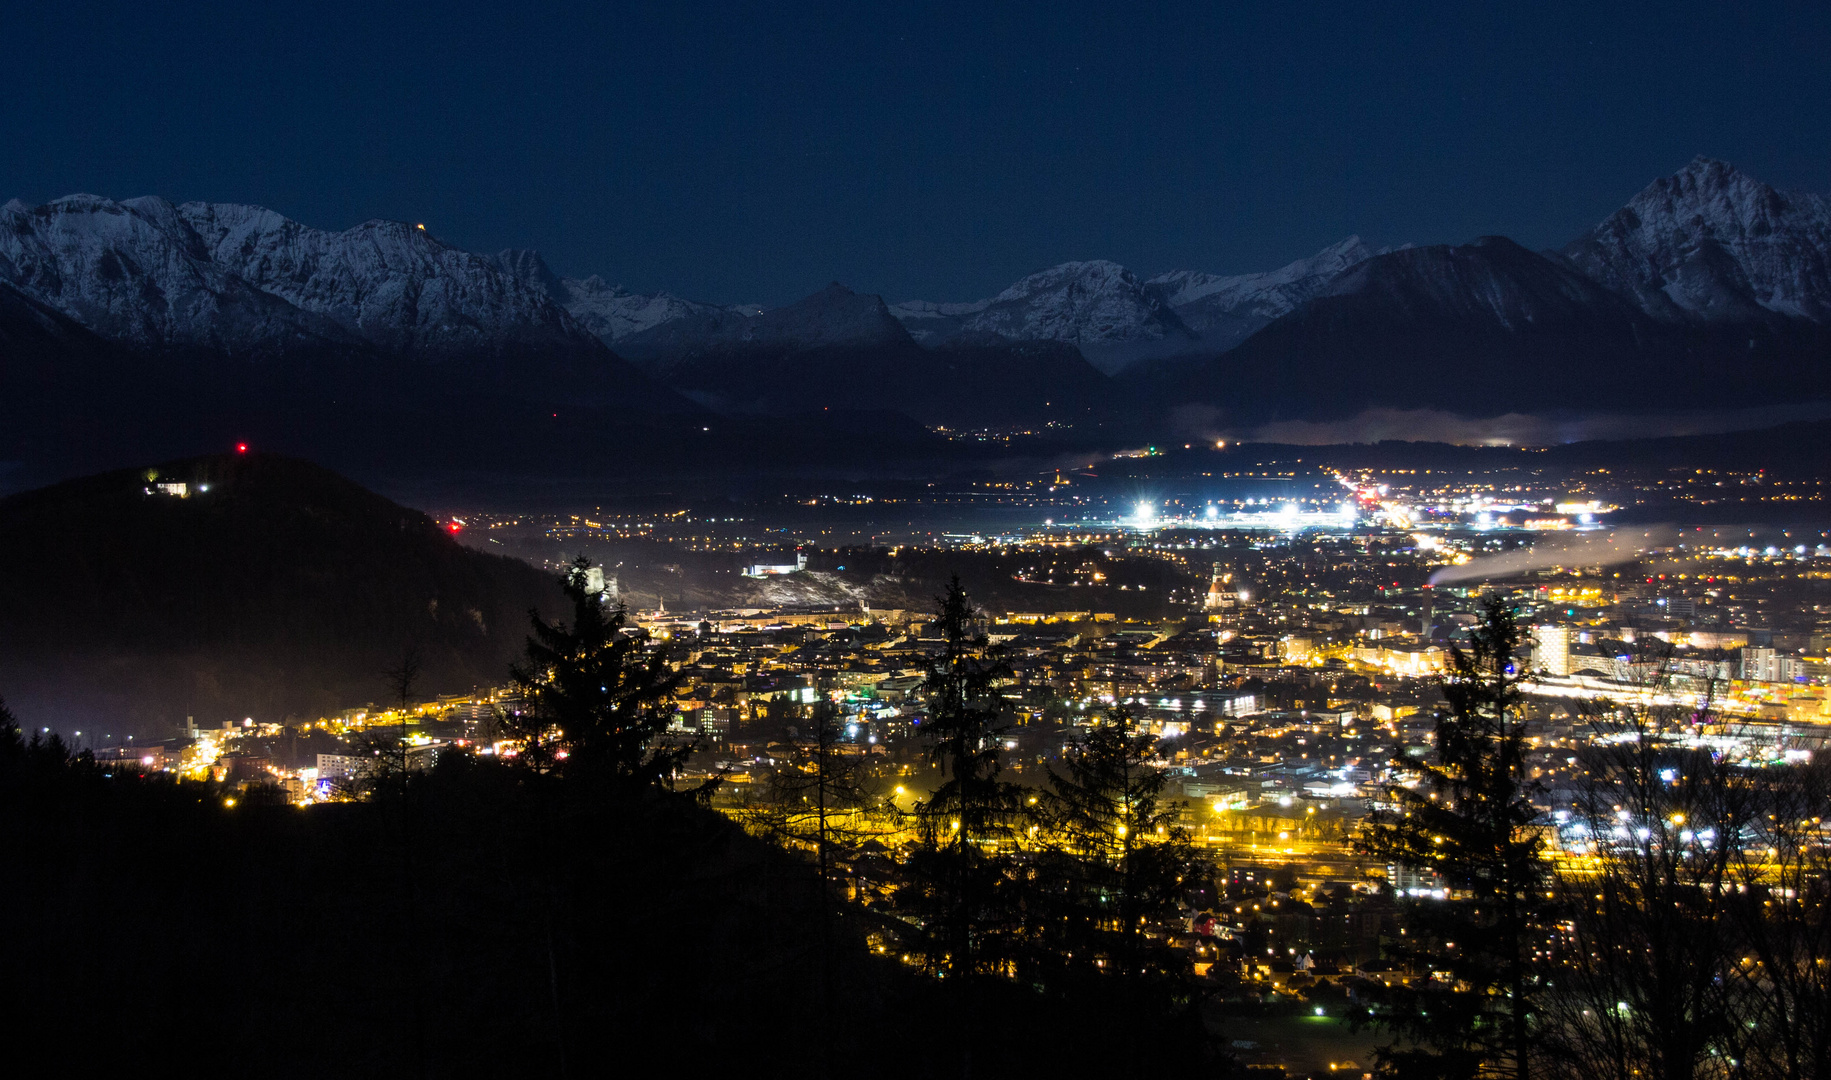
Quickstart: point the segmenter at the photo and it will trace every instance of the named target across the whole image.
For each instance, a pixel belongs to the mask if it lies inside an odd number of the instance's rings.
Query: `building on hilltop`
[[[781,576],[806,570],[807,561],[805,553],[797,551],[795,562],[791,564],[749,564],[742,572],[742,576],[757,579],[774,576]]]

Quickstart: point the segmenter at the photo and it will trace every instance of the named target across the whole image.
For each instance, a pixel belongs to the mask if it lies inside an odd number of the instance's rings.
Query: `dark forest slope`
[[[250,454],[207,457],[78,479],[0,501],[0,693],[42,724],[152,733],[191,714],[208,726],[227,719],[313,716],[380,698],[385,671],[411,646],[423,654],[425,695],[497,683],[524,639],[529,607],[559,601],[555,579],[520,561],[467,550],[421,512],[403,508],[319,466],[278,456]],[[148,474],[191,486],[189,498],[148,493]]]

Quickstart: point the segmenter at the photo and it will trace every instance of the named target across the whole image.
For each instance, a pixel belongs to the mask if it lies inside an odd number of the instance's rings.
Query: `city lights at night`
[[[1831,1080],[1831,157],[1831,8],[1809,5],[1048,5],[913,6],[185,4],[157,11],[101,0],[7,11],[0,209],[0,850],[10,919],[1,934],[10,1074],[469,1077],[681,1075],[1346,1080]]]

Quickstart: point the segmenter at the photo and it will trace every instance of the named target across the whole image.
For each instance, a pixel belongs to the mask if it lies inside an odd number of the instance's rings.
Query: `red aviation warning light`
[[[248,445],[245,443],[238,443],[236,446],[236,452],[239,454],[246,454],[248,451]]]

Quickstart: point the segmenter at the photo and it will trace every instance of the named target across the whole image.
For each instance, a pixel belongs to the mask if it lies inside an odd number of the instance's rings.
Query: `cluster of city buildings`
[[[1483,527],[1409,528],[1368,518],[1346,528],[1277,530],[1157,526],[1074,537],[1054,527],[1000,541],[981,537],[950,549],[948,558],[987,560],[1011,581],[978,624],[1002,666],[995,686],[1006,707],[1001,749],[1006,778],[1040,787],[1073,738],[1122,707],[1159,738],[1166,798],[1195,842],[1214,856],[1220,877],[1212,900],[1159,930],[1188,949],[1198,971],[1248,992],[1293,996],[1335,1010],[1357,986],[1420,977],[1382,957],[1381,939],[1396,934],[1396,899],[1444,895],[1444,882],[1410,867],[1371,864],[1351,844],[1359,825],[1395,785],[1417,784],[1432,753],[1443,677],[1498,594],[1520,611],[1526,630],[1512,661],[1525,680],[1530,775],[1550,821],[1580,798],[1582,750],[1599,737],[1596,718],[1614,704],[1678,707],[1692,722],[1685,737],[1753,766],[1815,756],[1831,734],[1831,549],[1809,544],[1728,544],[1721,538],[1672,539],[1618,563],[1518,559],[1530,536]],[[853,602],[698,608],[662,602],[629,610],[629,631],[668,653],[681,672],[669,737],[699,742],[691,778],[722,777],[714,805],[741,816],[777,798],[771,779],[806,753],[811,706],[826,702],[838,720],[839,751],[894,812],[914,809],[936,782],[923,736],[927,666],[940,645],[930,609]],[[265,791],[299,804],[348,797],[378,768],[383,745],[406,742],[393,767],[426,768],[443,752],[513,753],[493,719],[520,706],[509,689],[481,689],[400,709],[360,707],[300,728],[247,719],[112,754],[119,767],[212,777],[241,799]],[[915,835],[892,816],[870,843],[842,853],[835,868],[859,903],[894,903],[898,845]],[[793,559],[732,551],[733,567],[755,578],[804,577],[861,561],[859,553],[805,548]],[[1128,562],[1172,571],[1178,584],[1152,593],[1142,609]],[[1473,572],[1506,557],[1511,571],[1499,577]],[[1553,849],[1581,844],[1550,829]]]

